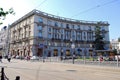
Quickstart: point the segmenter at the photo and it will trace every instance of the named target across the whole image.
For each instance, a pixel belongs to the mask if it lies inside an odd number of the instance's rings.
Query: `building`
[[[8,35],[9,37],[8,32],[8,28],[9,27],[5,26],[1,29],[0,34],[0,53],[4,56],[8,54],[9,45],[8,41],[9,43],[8,39]]]
[[[10,29],[9,31],[11,36],[10,37],[10,51],[12,55],[16,55],[27,56],[27,55],[32,56],[70,56],[75,52],[76,54],[81,56],[86,55],[88,56],[93,55],[93,50],[92,45],[94,45],[93,42],[95,38],[94,36],[95,34],[95,28],[98,22],[96,21],[89,21],[77,20],[61,17],[57,16],[42,12],[38,10],[33,10],[27,14],[16,21],[10,25]],[[104,40],[106,44],[105,47],[108,48],[109,48],[109,26],[108,22],[101,22],[101,20],[99,26],[101,27],[102,35],[104,36]]]
[[[112,50],[117,50],[117,54],[120,54],[120,42],[118,40],[112,39],[110,42]]]

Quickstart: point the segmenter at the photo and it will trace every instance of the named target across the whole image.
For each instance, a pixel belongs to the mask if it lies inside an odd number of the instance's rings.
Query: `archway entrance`
[[[93,50],[89,50],[89,56],[92,57],[93,55]]]
[[[37,56],[38,56],[42,57],[43,55],[43,49],[42,48],[38,48],[38,51]]]
[[[56,49],[54,49],[54,53],[53,54],[54,56],[58,56],[58,50]]]
[[[71,50],[66,50],[66,56],[71,56],[70,51]]]

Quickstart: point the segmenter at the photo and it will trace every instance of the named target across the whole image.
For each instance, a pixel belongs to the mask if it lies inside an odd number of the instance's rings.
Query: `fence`
[[[119,59],[115,60],[116,59],[110,59],[107,57],[102,57],[98,56],[90,57],[82,56],[84,57],[74,57],[74,58],[70,56],[68,57],[48,57],[42,58],[44,57],[39,57],[39,59],[35,59],[30,61],[35,61],[48,62],[53,62],[66,63],[79,64],[92,65],[106,66],[115,67],[120,67],[120,60]]]

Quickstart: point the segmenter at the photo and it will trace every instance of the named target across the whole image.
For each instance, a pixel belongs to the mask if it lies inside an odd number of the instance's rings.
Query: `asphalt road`
[[[5,68],[4,67],[5,74],[9,79],[10,80],[15,80],[16,75],[17,76],[20,76],[20,80],[120,80],[120,68],[114,67],[106,67],[91,65],[85,65],[69,64],[64,63],[48,62],[44,62],[46,63],[35,61],[36,62],[31,61],[19,60],[13,60],[9,63],[8,61],[4,59],[2,64],[1,62],[0,65],[0,66],[4,66]]]

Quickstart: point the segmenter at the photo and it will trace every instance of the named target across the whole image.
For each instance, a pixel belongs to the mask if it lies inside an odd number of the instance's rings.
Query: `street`
[[[82,65],[72,64],[63,63],[51,62],[45,62],[45,63],[37,61],[32,61],[20,60],[12,59],[11,62],[8,62],[8,61],[4,59],[3,62],[4,63],[0,63],[0,67],[4,66],[5,67],[4,70],[5,74],[9,80],[15,80],[16,76],[20,76],[20,80],[120,80],[120,68],[114,67],[106,67],[91,65],[84,65],[80,64]]]

